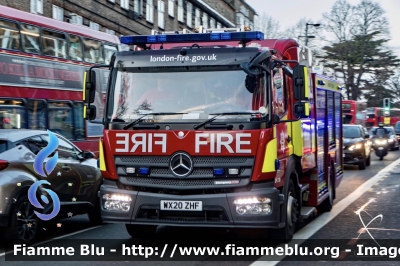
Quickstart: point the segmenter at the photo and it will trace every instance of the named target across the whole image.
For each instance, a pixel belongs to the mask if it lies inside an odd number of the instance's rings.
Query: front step
[[[303,206],[301,209],[301,217],[302,219],[306,219],[310,217],[316,210],[316,208],[314,207]]]

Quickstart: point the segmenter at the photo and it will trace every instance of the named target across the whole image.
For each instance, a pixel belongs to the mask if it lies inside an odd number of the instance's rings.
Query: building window
[[[216,28],[216,22],[214,18],[210,18],[210,28]]]
[[[158,0],[158,27],[164,29],[164,15],[165,9],[164,2],[162,0]]]
[[[94,30],[99,30],[99,24],[95,23],[91,21],[89,23],[89,27]]]
[[[142,15],[143,11],[143,0],[134,0],[134,12],[135,12],[140,15]]]
[[[203,13],[202,21],[202,25],[204,28],[208,28],[208,15],[205,13]]]
[[[153,0],[147,0],[146,11],[146,19],[147,21],[152,23],[154,20],[154,11]]]
[[[250,29],[253,30],[254,30],[254,24],[250,22],[249,25]]]
[[[43,14],[43,0],[30,0],[30,5],[31,13],[39,14]]]
[[[241,12],[246,16],[248,17],[249,15],[249,10],[247,9],[242,5],[240,8],[240,12]]]
[[[121,0],[120,4],[121,8],[123,8],[129,10],[129,0]]]
[[[83,25],[83,20],[82,16],[77,15],[75,14],[71,14],[71,18],[70,22],[74,24],[81,25]]]
[[[242,27],[240,26],[244,25],[244,18],[242,14],[237,14],[237,27]]]
[[[174,0],[168,0],[168,12],[169,16],[174,17]]]
[[[200,9],[196,8],[195,11],[195,28],[199,28],[201,24],[200,19]]]
[[[217,22],[217,27],[218,29],[222,28],[221,23],[219,22]]]
[[[61,8],[55,5],[51,6],[53,7],[53,19],[59,20],[62,21],[64,20],[64,12],[63,8]]]
[[[106,33],[110,34],[115,35],[115,31],[111,30],[106,28]]]
[[[189,1],[187,4],[187,26],[191,28],[192,26],[192,5]]]
[[[183,4],[183,0],[178,0],[178,21],[183,22],[184,22],[184,18],[183,20],[184,15]]]

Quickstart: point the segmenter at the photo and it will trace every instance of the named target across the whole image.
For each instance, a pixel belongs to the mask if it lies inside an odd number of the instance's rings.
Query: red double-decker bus
[[[367,114],[366,109],[367,111],[367,105],[366,103],[352,100],[342,100],[342,106],[343,124],[354,124],[361,125],[365,127],[366,125]]]
[[[94,64],[108,64],[113,53],[117,51],[120,43],[117,36],[94,30],[87,27],[72,24],[25,12],[0,5],[0,128],[47,129],[59,133],[69,139],[83,150],[93,151],[97,156],[98,148],[97,138],[102,135],[103,125],[87,124],[83,118],[82,88],[84,71]],[[104,85],[104,94],[108,76],[108,72],[102,70],[98,78]]]
[[[390,109],[389,113],[385,116],[385,112],[383,108],[377,107],[370,107],[368,108],[367,109],[367,118],[366,125],[367,129],[370,129],[371,127],[378,126],[379,122],[383,123],[386,125],[395,126],[396,122],[400,121],[400,109],[395,109],[397,108]]]

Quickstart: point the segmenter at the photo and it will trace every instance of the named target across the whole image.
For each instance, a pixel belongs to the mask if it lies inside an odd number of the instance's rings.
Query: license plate
[[[163,210],[167,210],[186,211],[202,211],[202,201],[175,201],[165,200],[161,200],[160,203],[160,209]]]

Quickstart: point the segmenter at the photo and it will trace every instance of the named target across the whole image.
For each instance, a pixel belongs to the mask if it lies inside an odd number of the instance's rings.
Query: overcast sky
[[[329,12],[335,1],[336,0],[281,0],[277,1],[267,0],[246,0],[246,2],[254,8],[260,16],[265,12],[268,15],[273,17],[279,21],[280,25],[280,30],[284,30],[288,27],[294,26],[300,19],[306,17],[316,22],[322,19],[322,13]],[[400,0],[377,0],[386,12],[386,17],[389,23],[391,41],[388,44],[400,58]],[[355,5],[357,4],[362,0],[347,0],[350,4]]]

